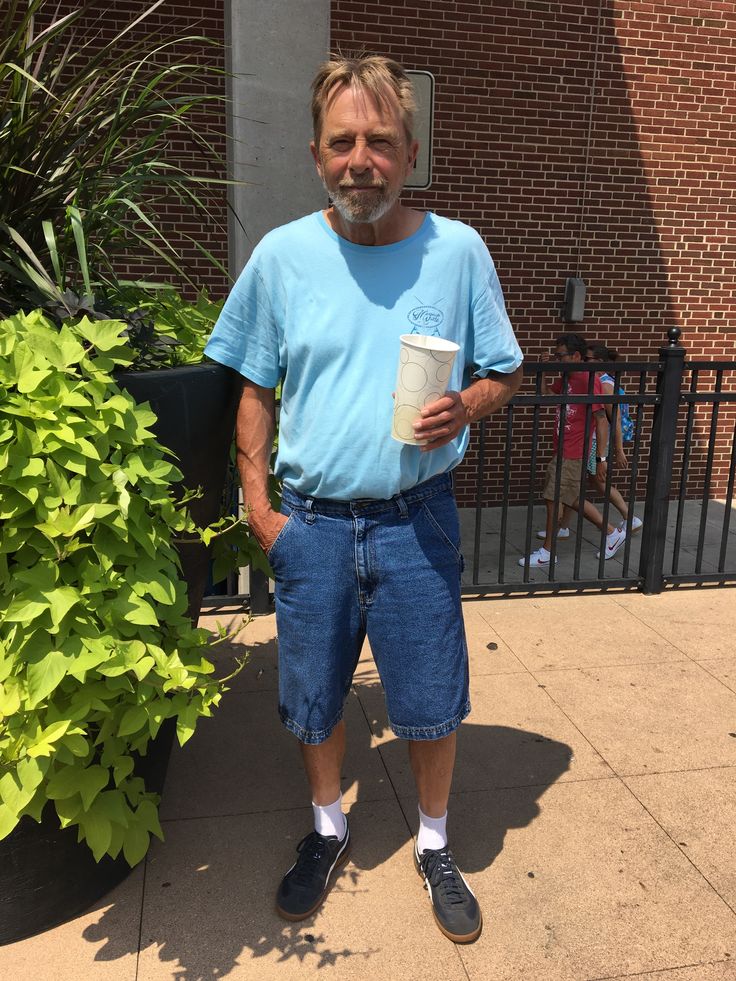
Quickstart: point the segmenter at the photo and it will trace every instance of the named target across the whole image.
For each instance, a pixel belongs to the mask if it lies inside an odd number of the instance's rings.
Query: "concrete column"
[[[317,65],[326,58],[329,50],[330,0],[225,0],[225,31],[228,69],[233,75],[228,84],[228,154],[229,176],[250,184],[229,188],[229,201],[236,215],[229,218],[229,268],[235,278],[262,236],[273,228],[326,205],[326,195],[314,167],[309,149],[311,122],[309,85]]]

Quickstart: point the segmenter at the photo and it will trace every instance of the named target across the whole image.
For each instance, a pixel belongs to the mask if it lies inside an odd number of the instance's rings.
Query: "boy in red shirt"
[[[593,434],[593,425],[590,429],[588,445],[584,447],[586,404],[567,404],[563,438],[560,484],[560,503],[578,510],[582,467],[586,466]],[[549,567],[552,540],[557,531],[558,517],[554,503],[560,423],[560,409],[558,405],[554,441],[554,455],[548,466],[543,493],[547,509],[546,536],[543,545],[529,557],[530,568]],[[596,457],[596,477],[605,482],[607,461],[604,451],[608,444],[608,422],[603,404],[593,403],[592,410],[597,445],[604,453]],[[577,363],[586,358],[587,343],[580,335],[572,333],[560,336],[556,341],[555,360]],[[567,374],[566,394],[586,396],[589,392],[589,372],[578,371]],[[612,558],[625,541],[625,529],[621,530],[608,523],[605,559]],[[603,526],[603,516],[590,501],[585,500],[583,514],[600,530]],[[562,390],[562,378],[546,386],[547,394],[560,394]],[[601,382],[596,374],[593,384],[592,395],[602,395]],[[524,566],[526,561],[524,557],[519,559],[519,566]]]

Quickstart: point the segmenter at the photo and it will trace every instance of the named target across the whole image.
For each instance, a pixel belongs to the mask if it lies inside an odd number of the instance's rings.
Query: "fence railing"
[[[736,449],[736,361],[686,362],[677,327],[671,329],[657,361],[596,363],[545,362],[525,364],[525,373],[533,378],[533,393],[517,395],[505,410],[500,503],[489,507],[486,485],[491,461],[486,447],[490,421],[481,421],[477,438],[477,477],[474,506],[462,513],[466,547],[472,540],[472,554],[466,588],[470,591],[502,592],[633,587],[655,594],[671,583],[736,580],[736,537],[731,527]],[[585,405],[584,443],[587,447],[594,423],[592,409],[595,403],[606,405],[610,418],[607,472],[604,491],[599,495],[602,526],[591,533],[583,512],[593,496],[586,474],[585,459],[581,468],[577,513],[570,529],[574,549],[557,537],[552,538],[550,562],[542,568],[532,567],[529,558],[536,547],[540,513],[540,473],[551,457],[542,450],[553,409],[560,413],[554,427],[564,432],[566,417],[572,405]],[[627,448],[628,468],[617,468],[614,437],[622,404],[628,404],[634,437]],[[614,560],[605,560],[607,528],[621,525],[627,535]],[[625,384],[626,394],[594,395],[595,372],[606,372],[614,378],[614,393]],[[723,516],[714,518],[713,479],[716,452],[719,460],[718,480],[726,485],[721,503]],[[694,445],[695,425],[710,408],[706,449]],[[587,372],[587,394],[570,394],[568,378],[576,372]],[[559,439],[553,509],[559,513],[563,441]],[[544,374],[561,375],[562,391],[555,395],[542,392]],[[518,459],[528,460],[527,486],[519,488]],[[644,504],[640,539],[634,536],[635,510]],[[627,519],[615,518],[613,498],[628,507]],[[689,478],[695,469],[699,480],[695,491]],[[682,569],[684,556],[693,569]],[[517,477],[512,481],[512,467],[517,463]],[[676,505],[673,524],[673,491]]]
[[[736,522],[731,522],[736,466],[736,361],[687,361],[678,328],[672,328],[657,361],[596,363],[526,362],[525,374],[533,378],[533,393],[516,395],[501,416],[479,422],[472,437],[477,455],[477,473],[473,505],[461,509],[466,569],[463,589],[471,594],[603,589],[623,586],[657,594],[670,584],[736,581]],[[593,427],[592,406],[597,403],[610,407],[609,463],[604,493],[597,496],[603,527],[592,532],[583,515],[585,503],[593,498],[583,465],[579,487],[579,508],[569,532],[573,546],[553,538],[549,568],[532,569],[528,558],[539,542],[537,536],[543,510],[539,476],[550,455],[543,456],[557,407],[563,432],[569,405],[585,405],[585,447]],[[625,542],[613,560],[604,559],[607,525],[616,524],[612,499],[616,487],[628,508]],[[587,394],[547,394],[541,390],[544,374],[567,376],[587,371]],[[617,467],[613,439],[620,409],[626,403],[633,423],[633,437],[627,449],[628,468]],[[269,581],[260,574],[250,576],[250,606],[253,613],[270,612]],[[594,395],[594,372],[606,372],[614,378],[614,393],[625,387],[625,394]],[[559,509],[562,444],[560,440],[553,508]],[[501,483],[489,494],[489,472],[496,473],[501,466]],[[634,535],[633,519],[638,508],[644,514],[640,534]],[[489,433],[493,426],[496,450],[489,452]],[[715,472],[722,495],[718,500],[713,493]],[[499,429],[502,451],[498,453]]]

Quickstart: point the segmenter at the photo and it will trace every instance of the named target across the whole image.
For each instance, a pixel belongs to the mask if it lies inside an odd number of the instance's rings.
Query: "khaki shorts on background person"
[[[560,503],[572,507],[579,497],[581,475],[582,459],[562,459],[560,486]],[[555,456],[548,465],[543,492],[544,499],[554,501],[557,470],[557,459]]]

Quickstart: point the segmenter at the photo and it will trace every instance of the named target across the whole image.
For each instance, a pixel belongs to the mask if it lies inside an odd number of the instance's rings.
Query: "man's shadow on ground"
[[[252,658],[211,720],[206,720],[189,745],[173,754],[161,809],[167,816],[167,801],[176,801],[176,811],[164,823],[165,843],[155,843],[146,861],[140,956],[171,963],[171,976],[186,981],[226,977],[236,966],[276,952],[279,962],[295,958],[313,969],[350,958],[368,958],[376,948],[333,945],[321,930],[320,914],[293,925],[280,920],[274,910],[275,888],[294,858],[294,848],[312,821],[296,740],[282,729],[276,716],[275,643],[247,645]],[[539,798],[570,767],[571,747],[531,731],[467,722],[460,727],[452,807],[452,846],[464,871],[472,873],[488,868],[501,852],[508,829],[527,827],[540,813]],[[394,739],[373,745],[366,717],[379,741],[386,735],[380,717],[379,683],[359,683],[359,698],[352,694],[343,790],[352,789],[357,799],[350,816],[353,841],[351,859],[335,884],[335,892],[362,893],[364,873],[380,866],[405,846],[416,826],[416,807],[405,742]],[[99,921],[83,931],[89,942],[106,941],[96,954],[96,960],[115,960],[136,951],[131,941],[131,905],[139,903],[140,891],[122,886]],[[253,678],[265,679],[266,691],[252,692]],[[243,646],[232,644],[228,656],[244,652]],[[398,793],[404,814],[398,812],[394,790]],[[408,863],[407,876],[416,875]],[[227,655],[220,666],[227,669]]]

